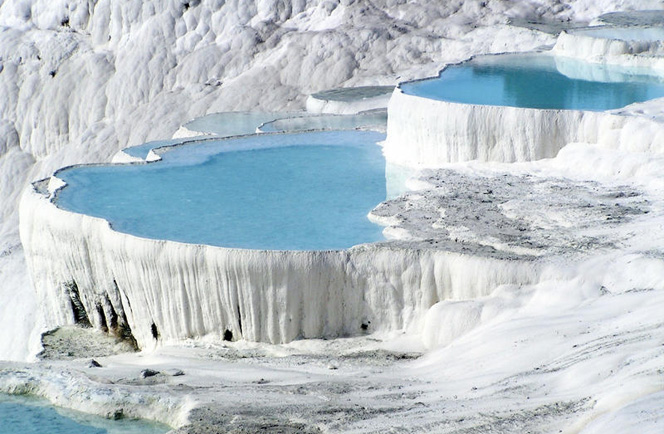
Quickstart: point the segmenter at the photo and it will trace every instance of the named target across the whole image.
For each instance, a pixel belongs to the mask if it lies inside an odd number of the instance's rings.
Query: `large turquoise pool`
[[[657,75],[649,75],[649,71],[628,68],[612,65],[588,63],[580,60],[536,53],[484,56],[445,68],[438,77],[419,81],[405,83],[400,86],[404,93],[432,99],[469,104],[545,109],[561,109],[602,111],[620,108],[630,104],[664,96],[664,79]]]
[[[149,164],[83,166],[62,170],[56,175],[69,184],[58,193],[57,204],[60,208],[107,219],[116,230],[148,238],[239,248],[287,250],[317,250],[344,249],[358,244],[382,240],[382,228],[368,221],[367,214],[386,197],[385,162],[377,142],[384,139],[384,135],[373,132],[347,131],[343,132],[261,135],[243,138],[222,140],[178,147],[164,154],[162,161]]]

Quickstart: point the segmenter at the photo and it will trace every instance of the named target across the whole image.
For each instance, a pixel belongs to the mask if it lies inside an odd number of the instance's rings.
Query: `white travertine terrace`
[[[658,27],[611,27],[601,26],[575,30],[563,31],[559,36],[553,49],[554,54],[583,59],[589,62],[615,63],[661,69],[664,65],[663,60],[655,58],[664,55],[664,31]]]
[[[505,162],[528,161],[555,157],[562,147],[573,142],[596,143],[618,150],[659,153],[663,151],[664,125],[629,108],[603,112],[540,109],[466,104],[436,100],[405,94],[398,86],[394,91],[388,107],[388,122],[385,155],[387,160],[396,164],[418,167],[435,167],[446,163],[472,160]],[[578,58],[588,62],[618,64],[642,73],[644,68],[656,72],[664,69],[664,53],[663,32],[660,28],[610,27],[598,27],[561,33],[550,53],[555,56],[558,69],[567,76],[613,81],[611,76],[596,77],[592,68],[578,70],[578,61],[571,65],[565,62],[565,57]]]
[[[418,167],[436,167],[446,163],[472,160],[505,162],[528,161],[555,157],[562,147],[572,142],[599,143],[611,148],[629,151],[663,153],[664,125],[647,118],[620,114],[574,110],[551,110],[498,106],[475,105],[435,100],[406,94],[396,88],[388,106],[388,125],[384,151],[387,160],[396,164]]]
[[[46,325],[53,326],[75,323],[71,290],[74,284],[92,325],[99,328],[126,321],[140,347],[144,348],[194,337],[231,331],[234,339],[275,343],[284,343],[299,338],[335,337],[361,334],[365,323],[370,331],[389,331],[420,328],[428,309],[440,300],[473,298],[486,295],[501,284],[526,284],[538,282],[543,272],[543,265],[534,260],[516,261],[511,258],[482,257],[424,247],[414,248],[383,243],[356,246],[346,251],[268,251],[232,249],[141,238],[114,231],[105,220],[58,209],[44,189],[37,188],[26,193],[21,202],[21,235],[34,284],[45,313]]]
[[[22,198],[20,232],[33,281],[44,310],[44,324],[51,327],[77,321],[74,304],[79,300],[93,326],[100,328],[129,326],[140,348],[229,331],[234,339],[275,343],[289,342],[295,339],[357,335],[368,329],[372,331],[408,330],[422,332],[428,309],[441,300],[462,300],[485,296],[501,284],[532,284],[559,271],[531,257],[434,246],[429,240],[392,241],[357,246],[345,251],[319,251],[307,252],[242,250],[146,239],[114,231],[105,220],[58,209],[51,199],[62,183],[53,176],[48,187],[41,181]],[[571,142],[598,143],[617,150],[657,153],[664,153],[664,127],[658,121],[626,111],[596,112],[573,110],[548,110],[453,103],[408,95],[395,88],[388,107],[389,119],[384,152],[388,163],[400,166],[435,167],[445,163],[472,160],[514,162],[554,157],[562,147]],[[399,239],[399,227],[390,227],[391,235]],[[159,159],[151,150],[146,160]]]

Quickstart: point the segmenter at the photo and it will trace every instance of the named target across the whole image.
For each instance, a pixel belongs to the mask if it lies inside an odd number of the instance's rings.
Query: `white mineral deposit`
[[[664,230],[664,100],[636,90],[634,103],[606,110],[514,107],[433,99],[404,92],[406,83],[435,76],[447,66],[488,55],[533,52],[554,58],[559,72],[570,79],[616,84],[644,74],[664,83],[664,6],[660,0],[468,0],[415,2],[395,0],[170,0],[164,1],[0,0],[0,395],[41,396],[56,406],[114,419],[145,419],[167,425],[172,433],[248,432],[621,433],[661,433],[664,422]],[[334,129],[378,131],[382,135],[387,196],[367,211],[367,218],[383,228],[384,240],[331,250],[268,250],[215,246],[141,237],[117,230],[106,219],[64,209],[56,200],[65,185],[57,170],[71,165],[125,163],[147,168],[188,143],[241,135],[265,140],[292,132]],[[109,425],[107,432],[134,432]]]

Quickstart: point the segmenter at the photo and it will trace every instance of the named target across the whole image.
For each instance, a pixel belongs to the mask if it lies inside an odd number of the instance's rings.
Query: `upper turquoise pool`
[[[630,104],[664,96],[664,82],[662,77],[649,74],[649,70],[628,68],[612,65],[588,63],[580,60],[537,53],[484,56],[459,64],[448,66],[435,78],[405,83],[400,86],[404,93],[437,100],[469,104],[544,109],[561,109],[595,111],[604,111],[623,107]]]
[[[323,250],[344,249],[358,244],[382,240],[382,227],[368,221],[367,213],[386,198],[385,162],[377,142],[384,139],[384,135],[374,132],[337,131],[317,133],[260,135],[241,138],[212,141],[176,147],[163,155],[163,161],[149,164],[81,166],[60,170],[56,176],[69,184],[59,192],[56,203],[60,208],[107,219],[116,230],[142,237],[237,248],[285,250]]]

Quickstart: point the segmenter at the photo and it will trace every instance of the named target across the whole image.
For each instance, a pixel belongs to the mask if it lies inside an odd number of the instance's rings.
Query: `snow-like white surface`
[[[661,409],[664,404],[664,392],[658,391],[650,395],[646,395],[635,400],[614,411],[601,416],[592,422],[581,431],[582,434],[590,434],[612,432],[630,432],[653,433],[660,432],[662,429]],[[653,390],[658,390],[658,387],[654,387]],[[620,403],[613,404],[619,406]]]
[[[605,63],[622,64],[634,67],[663,69],[664,65],[661,57],[664,53],[664,32],[659,28],[609,27],[592,27],[586,29],[567,31],[561,33],[552,51],[559,55],[583,59],[587,61]]]
[[[111,2],[29,0],[0,3],[0,89],[3,96],[0,106],[0,214],[0,251],[15,254],[12,264],[23,262],[18,235],[18,198],[29,182],[50,175],[56,168],[75,163],[107,161],[120,149],[148,141],[169,138],[185,121],[213,112],[259,108],[264,111],[303,108],[307,94],[341,86],[393,84],[399,79],[431,74],[444,62],[460,60],[475,52],[526,50],[554,40],[551,36],[530,30],[494,25],[506,22],[509,16],[575,17],[587,21],[594,17],[596,7],[589,1],[553,11],[534,4],[496,1],[483,8],[479,0],[466,2],[461,9],[457,4],[432,5],[381,0],[365,7],[361,2],[296,1],[221,2],[214,0],[185,3],[178,1]],[[23,276],[0,280],[0,293],[9,298],[20,291],[26,306],[0,303],[9,310],[30,312],[35,302],[23,268]],[[0,334],[0,354],[25,359],[32,350],[9,343],[19,334],[26,343],[32,329]],[[604,11],[617,10],[615,5],[606,7]]]
[[[638,0],[525,1],[397,2],[388,0],[369,2],[236,2],[200,1],[138,2],[29,0],[0,2],[0,88],[3,94],[0,110],[0,358],[25,359],[36,350],[34,339],[46,324],[36,323],[37,296],[33,294],[18,236],[18,198],[29,182],[67,164],[108,160],[120,148],[171,136],[184,121],[219,110],[260,108],[267,110],[302,108],[307,94],[340,86],[387,84],[435,73],[445,63],[459,61],[480,53],[527,50],[555,43],[552,35],[506,25],[510,19],[588,22],[603,13],[624,9],[661,9],[660,1]],[[267,414],[280,414],[334,431],[369,432],[394,428],[428,431],[565,432],[660,432],[657,412],[661,399],[663,273],[661,251],[661,156],[641,151],[657,150],[662,103],[655,101],[619,111],[632,119],[616,122],[614,117],[598,131],[613,146],[567,145],[552,161],[500,166],[508,174],[527,172],[592,180],[603,183],[617,179],[646,191],[654,204],[648,215],[639,218],[637,235],[606,256],[601,252],[553,279],[523,286],[504,285],[481,299],[431,304],[417,312],[424,335],[385,336],[387,344],[421,349],[421,342],[438,347],[417,362],[395,364],[393,369],[355,365],[328,366],[328,360],[274,358],[291,352],[281,345],[248,362],[220,363],[201,353],[201,359],[187,360],[190,349],[155,361],[143,353],[110,364],[109,369],[84,387],[59,372],[72,367],[62,363],[49,375],[27,368],[28,390],[65,402],[56,385],[89,394],[67,402],[89,411],[106,413],[108,407],[94,405],[120,386],[110,385],[145,365],[192,368],[192,379],[167,385],[178,393],[174,406],[160,406],[149,396],[138,415],[150,416],[148,408],[161,408],[159,417],[179,418],[182,396],[192,393],[213,408],[234,416],[253,406]],[[344,354],[325,340],[319,349],[305,348],[306,354]],[[477,163],[455,166],[455,170],[470,173],[487,169]],[[240,348],[234,357],[244,358],[255,350]],[[96,376],[81,364],[77,376]],[[266,388],[260,378],[275,382]],[[112,236],[99,241],[120,241]],[[48,238],[34,245],[49,245]]]

